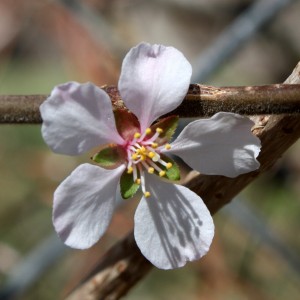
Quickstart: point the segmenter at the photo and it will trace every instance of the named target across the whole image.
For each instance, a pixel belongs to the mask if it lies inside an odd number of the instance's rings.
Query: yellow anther
[[[147,134],[145,135],[149,135],[152,131],[151,128],[146,128],[145,133]]]
[[[149,167],[148,169],[148,173],[153,174],[154,172],[154,168],[153,167]]]
[[[128,175],[129,174],[133,173],[133,167],[129,167],[127,170]]]
[[[171,149],[171,145],[169,144],[165,144],[165,146],[164,146],[166,150],[167,150]]]
[[[146,155],[142,155],[140,159],[142,160],[140,161],[145,161],[146,159]]]
[[[158,145],[157,143],[153,143],[152,142],[151,147],[155,149],[156,147],[157,149]]]
[[[138,154],[137,153],[133,153],[131,157],[133,160],[137,160],[138,158]]]
[[[172,168],[173,164],[172,166],[172,163],[168,162],[166,165],[167,170],[168,169]]]
[[[155,155],[155,153],[153,152],[149,152],[148,155],[148,157],[152,159]]]
[[[163,129],[162,129],[158,127],[157,129],[156,127],[156,132],[159,133],[159,134],[163,132]]]
[[[162,177],[166,175],[166,172],[164,171],[160,171],[159,174],[160,177]]]
[[[141,183],[141,178],[140,180],[139,178],[135,180],[135,183],[140,185]]]
[[[145,192],[144,194],[145,198],[149,198],[151,196],[150,192],[146,191]]]
[[[141,134],[137,132],[134,134],[134,138],[138,139],[139,137],[140,139]]]
[[[142,154],[146,154],[147,151],[145,147],[143,145],[140,150],[141,155]]]

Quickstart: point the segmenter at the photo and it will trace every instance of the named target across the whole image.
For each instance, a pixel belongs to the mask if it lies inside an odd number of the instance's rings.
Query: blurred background
[[[251,1],[247,0],[76,0],[0,0],[0,94],[49,94],[55,85],[70,80],[83,82],[90,81],[100,85],[117,83],[123,57],[131,47],[143,41],[174,46],[183,52],[193,66],[193,81],[221,86],[270,84],[283,82],[300,59],[300,1],[276,0]],[[215,216],[216,234],[211,250],[205,258],[178,270],[168,271],[154,270],[127,295],[124,299],[193,299],[299,299],[300,287],[300,162],[299,153],[300,143],[296,143],[270,172],[251,185],[233,202]],[[38,300],[62,299],[91,269],[102,253],[132,229],[134,212],[137,202],[129,201],[119,207],[107,234],[97,245],[86,251],[72,250],[64,246],[57,238],[51,223],[52,196],[56,187],[79,163],[88,161],[90,156],[68,157],[53,154],[44,143],[41,137],[39,125],[0,125],[0,300],[11,299]]]

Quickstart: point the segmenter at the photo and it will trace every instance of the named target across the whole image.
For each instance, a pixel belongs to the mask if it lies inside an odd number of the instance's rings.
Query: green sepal
[[[164,144],[170,141],[178,125],[179,119],[180,118],[176,115],[174,115],[162,119],[160,120],[152,126],[151,127],[153,134],[156,132],[156,128],[160,128],[164,130],[163,131],[159,136],[156,141],[160,144]]]
[[[134,182],[132,174],[128,174],[127,171],[128,170],[125,170],[122,175],[120,181],[120,189],[121,195],[123,199],[127,199],[133,197],[139,189],[140,185]]]
[[[102,167],[106,169],[113,169],[117,167],[123,163],[126,158],[126,154],[123,148],[117,145],[108,145],[90,158],[97,163]]]
[[[179,181],[180,179],[180,170],[176,162],[169,157],[161,154],[161,159],[166,162],[168,163],[168,162],[172,163],[172,167],[169,169],[164,168],[166,167],[162,167],[162,169],[166,171],[166,173],[165,177],[170,180],[173,181]]]

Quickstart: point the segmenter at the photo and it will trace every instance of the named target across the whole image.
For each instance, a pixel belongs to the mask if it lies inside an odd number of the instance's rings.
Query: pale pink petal
[[[105,232],[110,222],[114,210],[116,199],[116,192],[120,178],[125,166],[121,166],[113,170],[106,170],[94,165],[84,164],[78,167],[62,182],[54,193],[53,216],[53,222],[55,229],[62,240],[65,244],[73,248],[84,249],[88,248],[95,244]]]
[[[148,176],[146,181],[147,185],[147,189],[152,193],[148,199],[143,197],[138,206],[135,215],[134,235],[138,246],[143,254],[152,264],[161,269],[172,269],[184,266],[189,261],[193,261],[198,259],[205,255],[209,249],[214,233],[214,227],[212,218],[207,208],[201,198],[193,192],[187,188],[182,186],[164,182],[158,179],[154,176]]]
[[[203,119],[192,122],[185,127],[178,137],[172,144],[172,148],[162,152],[176,154],[183,159],[190,167],[204,174],[213,175],[222,175],[230,177],[235,177],[241,174],[256,170],[260,165],[256,159],[260,151],[260,140],[251,133],[251,128],[254,124],[250,119],[236,114],[220,112],[216,114],[210,119]]]
[[[112,105],[109,96],[102,90],[96,86],[90,83],[81,84],[74,82],[70,82],[56,86],[47,100],[40,106],[40,110],[43,121],[42,130],[42,134],[44,139],[51,149],[55,152],[63,154],[74,155],[81,154],[96,146],[107,143],[112,142],[120,144],[124,142],[117,131],[112,110]]]
[[[138,118],[140,122],[142,131],[155,120],[162,115],[175,109],[182,101],[187,92],[189,86],[192,70],[190,63],[186,59],[180,51],[172,47],[167,47],[160,45],[153,45],[142,43],[131,49],[123,61],[119,85],[119,91],[126,105]]]

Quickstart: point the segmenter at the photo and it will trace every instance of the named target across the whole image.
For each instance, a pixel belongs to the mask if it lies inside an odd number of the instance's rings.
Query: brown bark
[[[208,207],[212,214],[216,213],[220,208],[226,204],[246,186],[261,174],[269,169],[281,156],[300,136],[300,115],[266,115],[253,118],[255,125],[252,132],[261,139],[262,145],[262,150],[260,154],[259,159],[261,166],[258,171],[242,175],[236,178],[228,178],[221,176],[213,176],[201,175],[192,171],[186,179],[185,184],[204,199]],[[84,284],[80,285],[66,300],[82,300],[119,299],[144,276],[148,273],[151,268],[150,264],[142,255],[136,245],[133,236],[131,232],[124,240],[118,243],[111,249],[107,253],[101,260],[86,280]],[[300,62],[291,75],[285,82],[287,84],[300,84]]]
[[[288,85],[278,84],[262,86],[236,87],[215,87],[197,84],[191,84],[188,92],[182,104],[175,110],[169,113],[169,115],[174,114],[184,117],[196,117],[211,116],[216,113],[222,111],[249,115],[260,114],[276,114],[289,113],[293,114],[300,113],[300,85]],[[47,97],[47,95],[0,95],[0,123],[41,123],[42,121],[39,111],[39,106]],[[107,86],[102,88],[110,95],[114,108],[123,108],[124,105],[119,95],[117,88],[113,86]]]

